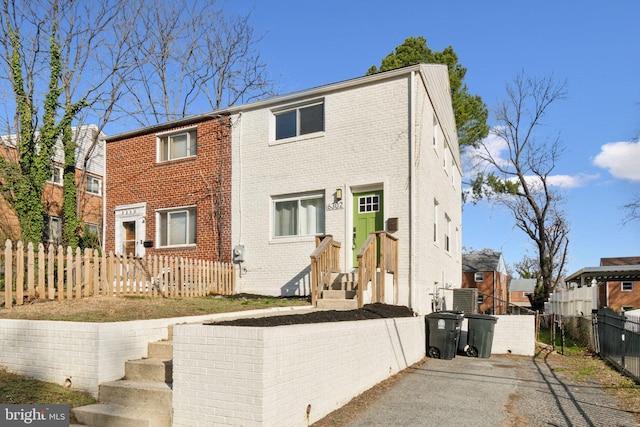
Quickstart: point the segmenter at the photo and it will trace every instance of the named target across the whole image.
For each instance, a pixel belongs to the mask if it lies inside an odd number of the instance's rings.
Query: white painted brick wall
[[[237,317],[238,313],[219,314],[168,319],[145,320],[128,322],[98,323],[39,321],[0,319],[0,366],[11,372],[32,378],[62,385],[68,377],[72,380],[72,388],[89,392],[97,396],[99,383],[120,379],[124,376],[124,361],[147,357],[148,343],[168,338],[168,325],[190,322],[202,322],[208,320],[219,320]],[[267,311],[272,313],[308,309],[302,306],[271,309]],[[265,310],[251,310],[240,315],[249,316],[265,312]]]
[[[408,318],[262,328],[197,325],[179,325],[174,330],[174,376],[173,393],[174,425],[187,427],[221,425],[252,426],[305,426],[316,421],[379,382],[422,359],[425,353],[425,338],[424,317]],[[309,404],[310,408],[309,418],[305,415]]]
[[[492,354],[511,354],[531,356],[535,355],[535,316],[529,315],[500,315],[498,318],[494,332],[494,337],[492,349]]]
[[[282,108],[282,104],[269,105],[254,109],[248,108],[233,117],[232,207],[233,211],[232,245],[245,245],[245,261],[241,266],[246,269],[238,279],[238,285],[243,292],[277,295],[308,294],[310,286],[309,269],[311,253],[315,246],[313,237],[272,238],[272,196],[314,191],[324,192],[326,204],[333,202],[334,189],[343,188],[344,209],[326,211],[326,232],[342,243],[341,267],[348,271],[352,266],[353,193],[365,189],[384,189],[384,219],[399,217],[399,230],[394,234],[400,239],[398,280],[400,287],[398,304],[408,305],[423,314],[431,311],[430,295],[436,281],[459,286],[461,278],[460,244],[454,245],[451,255],[444,252],[443,243],[433,245],[433,201],[436,197],[442,206],[440,223],[444,224],[444,212],[450,216],[453,230],[461,228],[459,172],[456,168],[456,186],[451,185],[451,177],[442,166],[442,152],[435,153],[431,146],[434,111],[433,104],[444,101],[429,99],[420,78],[408,73],[388,80],[383,80],[367,85],[354,85],[336,90],[315,93],[299,100],[323,98],[325,105],[325,132],[320,136],[299,139],[292,142],[275,144],[269,131],[273,124],[272,108]],[[448,85],[445,68],[428,76],[430,85]],[[409,291],[410,261],[415,263],[413,282],[417,285],[413,292]],[[439,119],[447,114],[448,109],[436,105]],[[415,105],[409,105],[409,92],[414,90]],[[413,224],[409,223],[412,202],[415,217]],[[412,183],[410,166],[413,162],[415,169]],[[447,94],[445,87],[432,92]],[[414,192],[414,200],[410,200],[411,185]],[[448,138],[456,134],[446,131]],[[413,254],[409,247],[413,240]],[[457,145],[455,139],[448,143]]]

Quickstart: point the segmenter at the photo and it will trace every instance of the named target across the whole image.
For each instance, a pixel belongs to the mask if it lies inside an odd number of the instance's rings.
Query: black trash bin
[[[461,324],[463,319],[463,315],[455,312],[446,312],[435,312],[430,314],[425,317],[427,322],[427,353],[429,357],[450,360],[455,357],[457,350],[460,333]]]
[[[465,352],[467,356],[472,357],[489,358],[491,354],[492,345],[495,326],[498,318],[490,315],[478,314],[465,314],[465,318],[468,320],[467,337],[467,344],[465,348]]]

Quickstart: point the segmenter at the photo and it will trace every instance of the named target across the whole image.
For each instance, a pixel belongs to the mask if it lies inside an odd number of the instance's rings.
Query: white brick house
[[[353,253],[358,251],[362,236],[382,228],[399,239],[398,290],[389,302],[409,306],[421,314],[432,312],[432,297],[437,295],[451,301],[450,288],[460,288],[461,266],[461,165],[446,65],[423,64],[319,87],[228,109],[232,125],[232,245],[242,251],[238,283],[241,292],[275,295],[308,295],[310,290],[310,256],[315,247],[314,235],[327,233],[342,244],[340,262],[343,271],[350,271],[356,264]]]

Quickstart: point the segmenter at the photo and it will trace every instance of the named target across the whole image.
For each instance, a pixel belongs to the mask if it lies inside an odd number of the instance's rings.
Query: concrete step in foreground
[[[86,426],[133,427],[171,427],[171,412],[161,412],[148,409],[129,407],[120,405],[98,403],[73,409],[77,420]]]

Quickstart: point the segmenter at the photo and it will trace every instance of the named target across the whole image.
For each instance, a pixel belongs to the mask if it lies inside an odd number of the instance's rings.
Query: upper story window
[[[624,281],[622,282],[621,283],[621,290],[624,291],[633,291],[634,286],[632,285],[635,284],[631,281]]]
[[[474,275],[474,281],[476,282],[480,282],[484,281],[484,272],[476,272]]]
[[[91,194],[100,195],[101,195],[101,179],[97,177],[89,175],[87,175],[86,178],[86,191]]]
[[[279,140],[324,131],[324,101],[316,104],[301,106],[293,109],[275,113],[275,139]]]
[[[176,132],[160,135],[157,137],[158,145],[158,161],[161,162],[196,156],[197,154],[197,131],[194,127],[193,129],[183,130]]]
[[[450,245],[451,225],[451,219],[445,213],[445,228],[444,233],[445,233],[444,237],[445,241],[444,240],[445,248],[445,249],[448,253],[451,249]]]
[[[279,237],[309,235],[322,234],[325,228],[325,219],[324,194],[312,194],[310,195],[278,198],[273,200],[273,217],[274,219],[273,232],[274,237]]]
[[[53,167],[52,174],[48,181],[49,182],[60,185],[63,185],[63,169],[61,166],[55,165]]]

